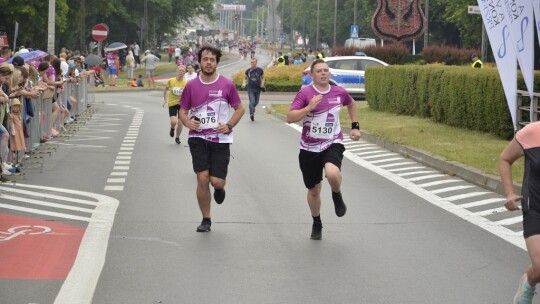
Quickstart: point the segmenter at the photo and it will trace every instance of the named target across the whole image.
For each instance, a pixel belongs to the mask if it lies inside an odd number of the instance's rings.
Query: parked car
[[[375,58],[366,56],[362,53],[355,56],[340,56],[323,58],[330,68],[330,84],[340,86],[346,89],[352,97],[362,97],[365,93],[365,68],[372,66],[388,66],[387,63]],[[302,87],[304,87],[312,84],[310,68],[308,67],[303,71],[302,82]]]

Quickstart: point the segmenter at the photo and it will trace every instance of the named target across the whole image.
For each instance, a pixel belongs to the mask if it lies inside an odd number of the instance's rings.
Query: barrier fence
[[[31,99],[20,98],[22,106],[21,111],[25,137],[25,145],[27,151],[33,151],[46,141],[53,137],[53,133],[52,128],[56,129],[61,134],[66,131],[65,125],[70,126],[66,123],[71,122],[70,117],[77,117],[87,110],[89,103],[95,102],[95,94],[94,75],[91,73],[80,77],[76,80],[65,80],[62,86],[56,86],[53,96],[48,98],[44,98],[44,94],[40,94],[39,98]],[[16,158],[11,160],[14,163],[20,163],[22,156],[17,153]],[[54,100],[60,109],[53,112],[53,100]],[[8,126],[13,122],[8,120]]]

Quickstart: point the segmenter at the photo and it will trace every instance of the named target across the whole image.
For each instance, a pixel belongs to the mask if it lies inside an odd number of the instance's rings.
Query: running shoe
[[[207,232],[211,231],[211,222],[204,221],[197,227],[196,231],[199,232]]]
[[[532,300],[534,295],[536,294],[535,289],[534,287],[530,287],[527,281],[527,276],[525,273],[521,278],[519,284],[517,292],[514,298],[514,304],[532,304]]]
[[[5,162],[3,162],[2,165],[3,168],[7,170],[11,169],[13,166]]]
[[[2,169],[1,174],[5,176],[9,176],[13,174],[9,171],[11,170],[6,169]]]
[[[54,136],[58,136],[59,134],[59,133],[55,128],[51,128],[51,134]]]
[[[179,138],[175,138],[175,142],[178,144],[182,143],[181,142]]]
[[[250,117],[251,121],[254,121],[254,114],[250,114]]]
[[[340,217],[344,216],[347,210],[347,208],[342,198],[341,192],[332,192],[332,197],[335,207],[335,212],[338,217]]]
[[[217,204],[221,204],[224,201],[225,197],[225,189],[221,188],[223,189],[214,189],[214,195],[213,193],[214,198],[217,203]]]
[[[170,137],[174,137],[174,128],[170,128],[170,132],[169,133]]]
[[[322,223],[313,223],[312,228],[311,239],[316,240],[321,240],[322,238]]]

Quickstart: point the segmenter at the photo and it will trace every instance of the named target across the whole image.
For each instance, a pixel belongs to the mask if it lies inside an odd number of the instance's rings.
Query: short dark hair
[[[202,58],[202,53],[206,51],[206,52],[210,52],[212,54],[216,56],[216,62],[219,63],[221,58],[222,54],[221,50],[214,47],[210,45],[204,45],[198,52],[198,57],[199,63]]]
[[[313,61],[310,67],[310,71],[313,72],[314,66],[317,64],[321,63],[325,63],[326,62],[322,59],[317,59]]]

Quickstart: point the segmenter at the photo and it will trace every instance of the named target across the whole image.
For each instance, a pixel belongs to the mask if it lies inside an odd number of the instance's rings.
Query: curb
[[[362,139],[377,145],[388,150],[399,154],[404,157],[418,162],[449,175],[458,177],[473,184],[504,196],[504,188],[501,180],[499,176],[484,173],[478,169],[467,166],[458,162],[448,160],[444,158],[424,151],[394,143],[369,133],[361,129]],[[285,121],[285,116],[274,111],[269,107],[267,107],[267,113]],[[521,184],[514,183],[515,193],[521,193]],[[343,133],[350,131],[350,129],[342,127]]]

